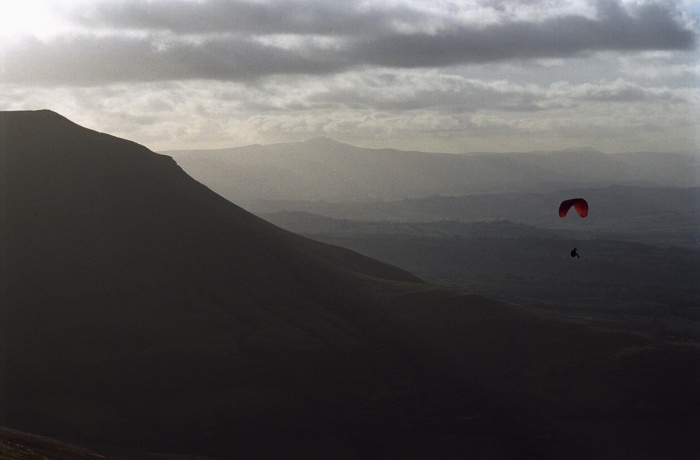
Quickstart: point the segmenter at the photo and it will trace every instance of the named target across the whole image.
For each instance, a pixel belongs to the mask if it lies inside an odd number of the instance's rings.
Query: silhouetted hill
[[[679,186],[700,186],[700,157],[689,153],[664,154],[658,153],[639,153],[609,154],[586,148],[554,152],[491,153],[471,154],[446,154],[361,148],[324,138],[317,138],[306,142],[254,145],[229,149],[176,151],[164,152],[173,157],[184,170],[225,197],[248,207],[248,201],[281,199],[290,200],[368,201],[420,198],[435,195],[460,195],[476,193],[553,190],[564,187],[604,187],[612,185]]]
[[[643,457],[653,449],[684,455],[697,452],[693,439],[698,413],[697,349],[631,335],[598,331],[533,314],[522,308],[431,286],[394,267],[345,250],[296,236],[245,212],[187,176],[172,160],[131,142],[84,129],[49,111],[0,113],[0,255],[0,297],[3,301],[0,322],[0,424],[27,432],[136,450],[240,458],[462,458],[475,452],[490,459],[572,455],[584,458],[621,450]],[[657,434],[637,441],[639,428]]]
[[[275,361],[289,348],[298,348],[311,355],[364,341],[364,333],[343,310],[364,301],[374,288],[373,277],[379,285],[420,281],[408,273],[345,250],[304,239],[276,227],[238,208],[191,179],[169,158],[151,152],[136,144],[84,129],[49,111],[2,113],[2,266],[3,330],[8,348],[4,351],[14,375],[6,383],[3,417],[13,426],[52,431],[58,426],[75,435],[107,432],[91,416],[107,411],[105,424],[115,430],[114,437],[129,429],[129,423],[115,423],[122,418],[167,418],[162,411],[172,410],[164,400],[175,401],[183,381],[196,380],[191,392],[220,388],[228,379],[246,387],[260,378],[279,378],[281,362],[268,368],[268,361]],[[299,367],[299,379],[308,365],[325,367],[314,360],[331,358],[308,356],[309,363]]]

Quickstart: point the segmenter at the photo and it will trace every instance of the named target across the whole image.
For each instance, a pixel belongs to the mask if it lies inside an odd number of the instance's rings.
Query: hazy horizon
[[[405,0],[366,2],[216,0],[136,1],[27,0],[0,5],[0,110],[51,109],[86,127],[136,141],[154,150],[229,148],[253,144],[303,141],[320,135],[362,147],[453,153],[558,150],[586,146],[605,152],[657,151],[665,152],[697,150],[700,103],[698,52],[700,5],[695,1],[564,0],[523,2],[506,0],[440,1]]]
[[[343,141],[327,135],[321,135],[287,141],[274,141],[218,147],[190,148],[158,149],[153,151],[165,154],[180,152],[200,152],[217,151],[238,150],[258,146],[268,147],[272,146],[294,144],[308,144],[321,140],[369,150],[395,150],[399,152],[435,154],[472,154],[476,155],[494,153],[516,154],[521,153],[543,153],[596,152],[613,155],[618,154],[650,153],[655,154],[700,154],[700,145],[684,150],[653,151],[645,150],[623,150],[614,152],[603,150],[587,145],[578,145],[562,148],[522,150],[480,150],[458,151],[424,150],[413,148],[379,147],[370,146],[364,147],[358,143],[350,141]]]

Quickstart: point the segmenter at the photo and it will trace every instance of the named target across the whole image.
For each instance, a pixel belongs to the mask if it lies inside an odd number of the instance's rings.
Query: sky
[[[559,150],[586,146],[607,152],[699,150],[700,146],[700,0],[114,0],[78,1],[25,0],[0,3],[0,110],[51,109],[84,126],[141,143],[154,150],[234,147],[248,144],[299,141],[322,136],[365,147],[446,152]]]

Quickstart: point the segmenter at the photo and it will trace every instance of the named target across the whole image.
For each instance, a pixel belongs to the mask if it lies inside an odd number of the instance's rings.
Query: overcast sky
[[[69,1],[24,0],[0,3],[0,110],[50,108],[85,126],[139,142],[152,149],[213,148],[327,137],[361,146],[451,152],[547,150],[587,146],[609,152],[697,150],[700,143],[700,68],[698,41],[700,30],[700,0],[289,0],[125,0]]]

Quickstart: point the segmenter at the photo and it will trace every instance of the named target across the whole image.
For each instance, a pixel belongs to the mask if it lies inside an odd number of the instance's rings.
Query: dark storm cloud
[[[599,51],[636,52],[650,50],[686,50],[695,48],[697,36],[682,23],[672,4],[648,3],[626,8],[617,0],[598,2],[596,18],[575,15],[553,16],[540,21],[504,20],[478,26],[442,18],[436,24],[436,18],[405,6],[380,9],[361,8],[359,3],[326,2],[320,0],[264,3],[256,2],[212,0],[206,1],[132,2],[100,2],[80,14],[80,20],[102,33],[89,32],[42,41],[28,39],[3,46],[3,82],[58,84],[96,84],[123,81],[149,81],[195,79],[230,81],[248,81],[272,75],[315,75],[336,73],[355,68],[377,67],[388,68],[438,67],[463,64],[574,56]]]

